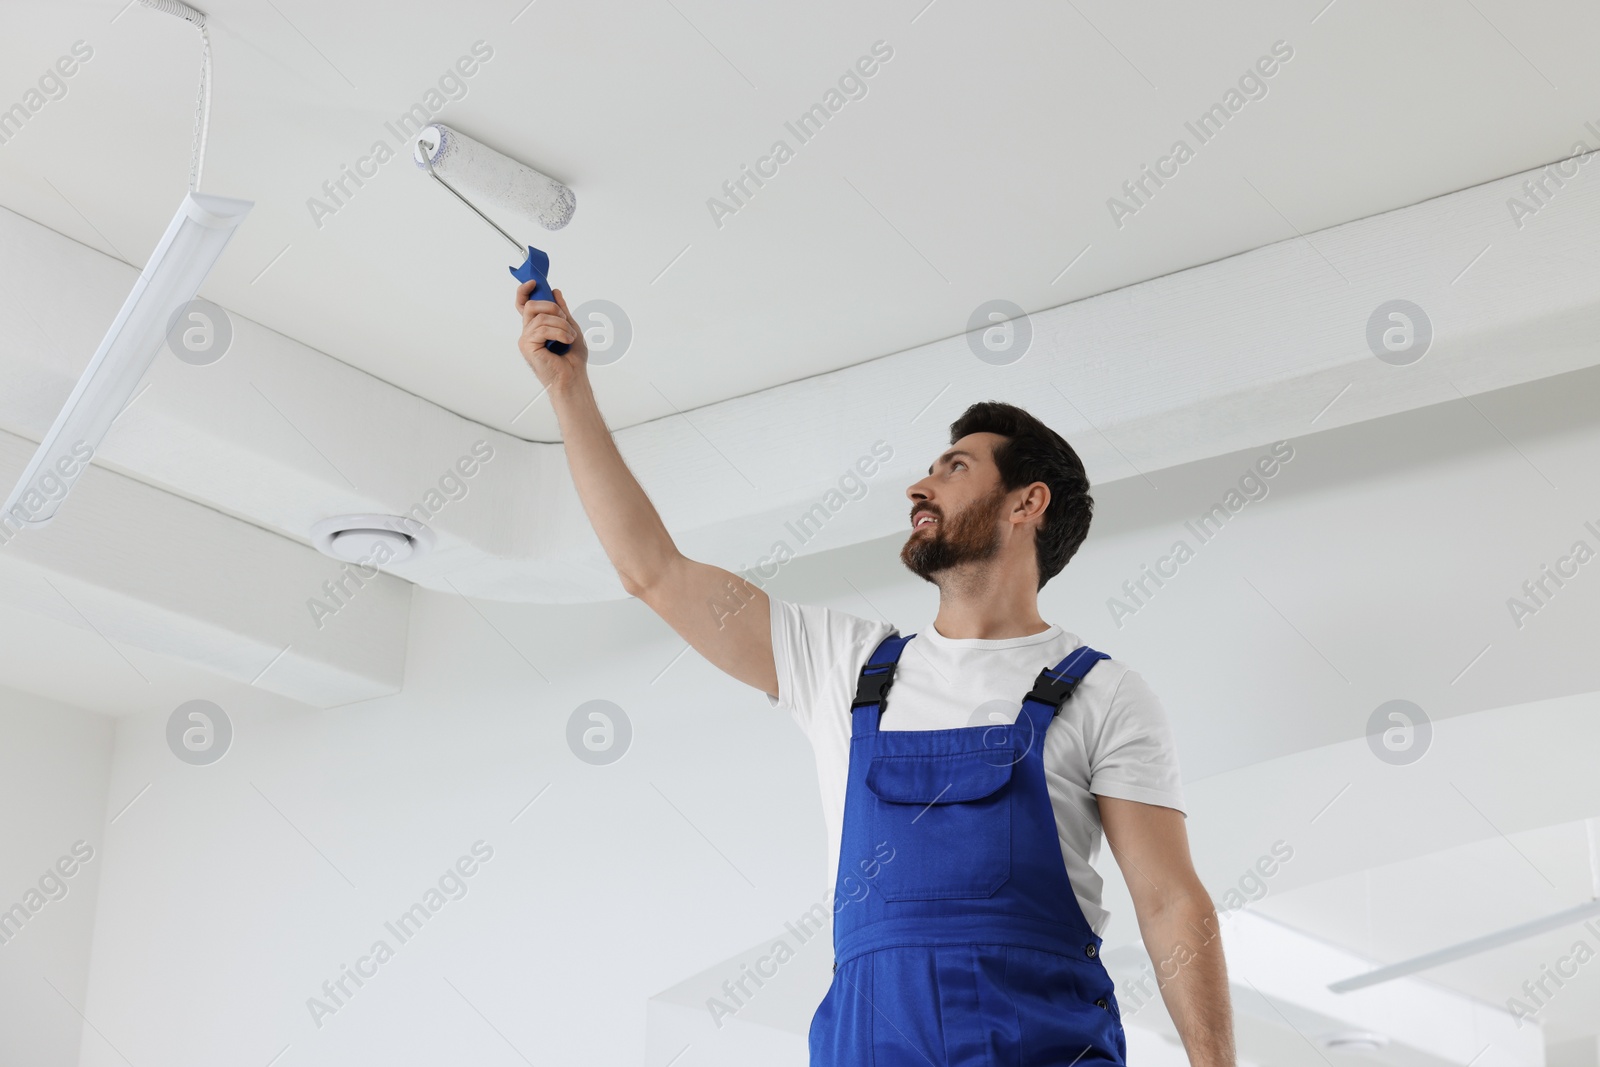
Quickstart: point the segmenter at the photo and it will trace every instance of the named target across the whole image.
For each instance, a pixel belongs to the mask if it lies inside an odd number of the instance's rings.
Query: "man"
[[[550,395],[581,502],[623,584],[710,662],[792,712],[814,745],[833,861],[835,978],[809,1030],[813,1067],[1031,1067],[1124,1063],[1127,1049],[1112,983],[1100,961],[1100,879],[1091,866],[1102,830],[1122,870],[1164,999],[1194,1067],[1232,1067],[1234,1060],[1227,982],[1213,905],[1191,866],[1171,732],[1160,704],[1139,675],[1041,618],[1036,592],[1065,566],[1087,534],[1093,506],[1082,463],[1065,441],[1023,410],[1001,403],[974,404],[951,428],[951,446],[909,490],[911,528],[900,559],[941,593],[938,614],[926,631],[903,638],[893,626],[822,608],[775,600],[731,572],[683,557],[615,447],[589,387],[584,339],[558,290],[555,301],[527,301],[532,282],[519,287],[520,351]],[[544,349],[552,338],[572,346],[564,357]]]

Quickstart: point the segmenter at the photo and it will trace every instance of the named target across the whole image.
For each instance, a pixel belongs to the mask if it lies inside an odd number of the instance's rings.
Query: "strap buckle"
[[[870,666],[863,668],[858,680],[858,686],[851,708],[878,704],[882,703],[893,681],[895,664],[889,664],[880,668]]]
[[[1052,673],[1052,668],[1046,668],[1040,672],[1025,699],[1034,700],[1058,709],[1071,696],[1082,677]]]

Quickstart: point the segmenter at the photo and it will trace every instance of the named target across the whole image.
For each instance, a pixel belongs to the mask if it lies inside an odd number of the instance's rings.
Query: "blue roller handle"
[[[520,267],[509,268],[514,277],[523,282],[537,279],[537,283],[527,299],[554,302],[554,297],[548,281],[549,258],[546,253],[529,245],[527,260]],[[570,344],[548,339],[545,343],[546,349],[557,355],[565,355],[570,349]]]

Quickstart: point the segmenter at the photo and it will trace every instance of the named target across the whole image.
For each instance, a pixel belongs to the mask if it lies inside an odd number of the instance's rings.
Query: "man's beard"
[[[963,564],[987,561],[998,555],[1001,544],[999,520],[1006,491],[1002,484],[988,497],[973,502],[953,518],[943,513],[929,536],[915,530],[902,548],[901,560],[913,573],[937,585],[935,575]]]

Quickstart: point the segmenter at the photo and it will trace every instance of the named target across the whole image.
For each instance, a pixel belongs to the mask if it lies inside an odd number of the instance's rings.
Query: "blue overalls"
[[[1125,1063],[1126,1046],[1112,981],[1098,958],[1100,943],[1077,903],[1063,860],[1043,766],[1044,737],[1051,720],[1086,672],[1107,655],[1083,646],[1037,677],[1015,723],[940,730],[879,731],[879,717],[901,653],[912,636],[889,635],[875,650],[861,673],[852,712],[852,733],[834,916],[834,979],[808,1031],[811,1067],[1035,1067]]]

